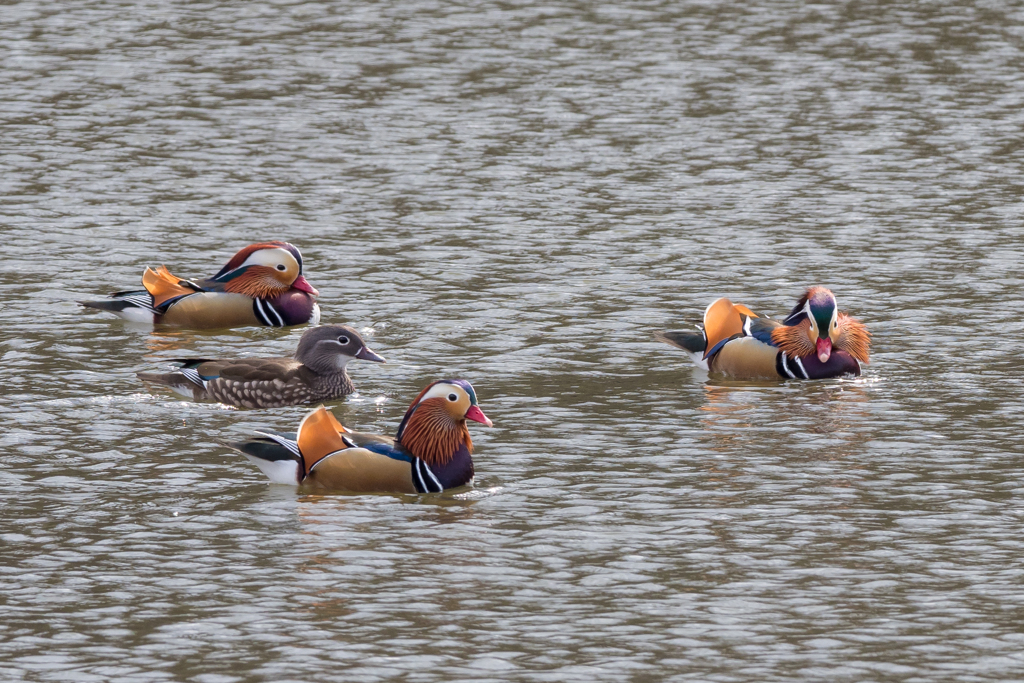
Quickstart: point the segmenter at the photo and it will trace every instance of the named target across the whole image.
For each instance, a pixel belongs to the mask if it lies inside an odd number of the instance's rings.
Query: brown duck
[[[182,366],[175,372],[165,374],[151,373],[138,373],[138,377],[145,382],[167,386],[177,393],[196,400],[211,400],[242,408],[271,408],[327,401],[353,393],[355,388],[346,370],[348,362],[354,359],[384,362],[383,358],[368,348],[358,333],[350,327],[341,325],[326,325],[306,330],[300,339],[294,358],[251,358],[226,360],[208,359],[174,359]]]

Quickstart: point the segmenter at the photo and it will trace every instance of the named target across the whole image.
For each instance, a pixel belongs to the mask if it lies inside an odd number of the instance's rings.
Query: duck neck
[[[335,369],[329,373],[317,373],[312,382],[315,393],[320,397],[312,400],[325,400],[332,398],[349,395],[355,392],[355,387],[343,366],[340,371]]]
[[[315,314],[316,308],[315,297],[305,292],[295,289],[290,289],[262,302],[264,306],[271,306],[286,326],[304,324],[311,321],[315,317],[319,316]]]

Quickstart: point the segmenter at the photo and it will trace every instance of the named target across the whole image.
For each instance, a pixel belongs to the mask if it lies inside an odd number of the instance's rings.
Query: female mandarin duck
[[[169,386],[173,391],[195,400],[211,399],[221,403],[244,408],[272,408],[321,402],[352,394],[356,390],[345,368],[353,358],[384,363],[383,358],[368,348],[358,333],[350,327],[339,325],[327,325],[306,330],[300,339],[294,358],[253,358],[229,360],[194,359],[178,359],[173,362],[183,363],[178,371],[166,374],[137,373],[142,381]]]
[[[677,331],[655,333],[658,339],[688,351],[697,365],[708,371],[745,379],[765,378],[820,379],[860,374],[860,363],[869,364],[870,333],[863,324],[840,311],[833,293],[824,287],[811,287],[801,298],[790,314],[782,322],[759,317],[748,308],[723,298],[712,303],[705,311],[703,331],[696,332]]]
[[[467,380],[453,379],[434,382],[419,393],[406,413],[394,438],[351,431],[344,427],[322,406],[307,415],[300,424],[297,434],[258,432],[259,437],[225,445],[240,452],[257,465],[275,483],[298,485],[315,490],[333,490],[363,493],[432,493],[473,483],[474,469],[471,455],[473,447],[466,421],[471,420],[493,426],[478,406],[474,389]]]
[[[298,249],[289,243],[274,241],[247,246],[234,255],[215,276],[197,281],[181,279],[171,274],[164,265],[155,270],[147,268],[142,276],[144,290],[115,292],[111,301],[80,301],[83,306],[109,311],[129,321],[173,325],[194,328],[221,328],[257,325],[280,327],[319,322],[320,310],[315,301],[318,292],[302,276],[302,258]]]

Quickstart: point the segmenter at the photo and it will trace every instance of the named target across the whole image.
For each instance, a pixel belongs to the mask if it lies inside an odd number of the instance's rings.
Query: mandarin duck
[[[472,483],[474,476],[472,453],[473,447],[466,421],[472,420],[490,427],[492,423],[478,406],[475,391],[467,380],[453,379],[434,382],[421,391],[406,413],[394,438],[349,430],[321,405],[302,420],[296,433],[257,432],[257,437],[240,442],[221,444],[240,452],[253,462],[275,483],[297,485],[314,490],[332,490],[362,493],[434,493]]]
[[[296,247],[286,242],[275,241],[250,245],[237,252],[219,272],[210,278],[194,281],[177,278],[163,265],[156,269],[146,268],[142,280],[145,289],[111,293],[112,300],[78,302],[84,306],[111,312],[128,321],[172,325],[193,328],[222,328],[258,325],[280,327],[319,322],[320,310],[315,300],[318,293],[302,275],[302,256]]]
[[[759,317],[748,308],[724,298],[716,300],[705,311],[703,328],[695,332],[683,331],[657,332],[655,338],[688,351],[694,362],[703,369],[741,379],[769,378],[806,379],[820,379],[860,374],[860,363],[869,364],[870,334],[864,324],[839,311],[834,293],[823,287],[811,287],[800,299],[789,315],[782,321]]]
[[[272,408],[321,402],[352,394],[356,390],[346,371],[346,366],[353,358],[384,363],[383,358],[368,348],[358,333],[350,327],[341,325],[326,325],[306,330],[299,341],[294,358],[254,358],[223,360],[203,359],[172,359],[182,365],[178,371],[170,373],[138,373],[138,378],[146,382],[168,386],[175,392],[196,400],[212,399],[221,403],[243,408]]]

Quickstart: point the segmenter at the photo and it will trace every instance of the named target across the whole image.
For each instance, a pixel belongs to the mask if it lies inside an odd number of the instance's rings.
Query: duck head
[[[436,381],[428,386],[415,398],[400,425],[395,440],[413,454],[430,465],[447,463],[461,447],[465,447],[472,454],[472,443],[466,421],[471,420],[491,427],[492,423],[478,406],[475,391],[469,381],[458,379]]]
[[[299,342],[295,355],[296,359],[319,374],[328,374],[342,371],[352,358],[377,362],[385,362],[384,358],[373,352],[353,328],[341,325],[326,325],[306,330]]]
[[[839,315],[837,302],[833,292],[823,287],[812,287],[803,295],[787,318],[783,321],[785,325],[800,328],[813,348],[813,352],[823,364],[827,362],[832,352],[833,344],[839,339]],[[803,356],[808,354],[797,354]]]
[[[212,279],[223,284],[225,291],[242,294],[255,298],[268,299],[282,294],[292,289],[307,293],[313,297],[318,296],[318,291],[307,282],[302,273],[302,255],[295,246],[285,242],[275,241],[249,245],[238,252],[229,261]]]

